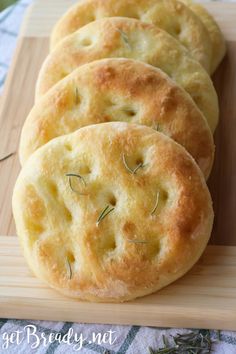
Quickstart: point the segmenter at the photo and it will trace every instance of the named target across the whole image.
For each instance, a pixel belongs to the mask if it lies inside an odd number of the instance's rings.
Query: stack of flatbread
[[[217,95],[210,76],[215,71],[225,54],[225,44],[221,31],[210,14],[202,6],[187,0],[81,0],[56,23],[51,35],[50,52],[40,71],[36,87],[35,104],[23,126],[19,150],[22,169],[16,184],[13,197],[13,210],[18,233],[27,262],[36,275],[64,294],[75,298],[92,301],[121,302],[152,293],[171,283],[187,272],[197,261],[205,248],[210,236],[213,222],[212,202],[206,183],[212,168],[214,156],[213,134],[218,122],[219,111]]]

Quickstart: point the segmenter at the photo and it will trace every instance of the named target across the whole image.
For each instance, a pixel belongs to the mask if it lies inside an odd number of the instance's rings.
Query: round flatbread
[[[99,124],[85,127],[71,134],[54,139],[39,149],[28,159],[17,180],[13,195],[13,211],[19,237],[28,263],[35,274],[54,288],[66,295],[85,300],[118,302],[128,300],[154,292],[172,282],[187,272],[200,257],[210,237],[213,219],[212,203],[203,175],[195,162],[185,149],[166,136],[147,127],[120,122]]]
[[[182,88],[178,86],[165,74],[160,70],[142,62],[129,59],[103,59],[80,67],[55,86],[40,100],[36,103],[25,122],[22,132],[20,146],[20,158],[22,165],[32,153],[50,140],[58,136],[70,133],[84,126],[111,121],[122,121],[146,125],[167,135],[185,147],[195,159],[207,179],[212,167],[214,155],[214,144],[212,134],[204,117],[191,98]]]
[[[179,1],[173,0],[117,0],[83,0],[74,5],[59,21],[54,28],[51,39],[51,49],[65,37],[92,21],[106,17],[126,17],[135,18],[145,22],[150,23],[166,31],[177,39],[191,52],[192,56],[204,66],[206,70],[210,70],[212,55],[212,46],[209,34],[201,21],[189,8]]]
[[[199,17],[207,29],[212,43],[212,56],[210,72],[212,75],[222,60],[225,55],[226,51],[226,44],[222,33],[218,25],[214,19],[208,12],[204,7],[197,3],[195,3],[191,0],[180,0],[184,3]]]
[[[65,38],[48,57],[44,63],[40,72],[36,89],[36,97],[37,99],[48,91],[55,84],[69,74],[79,66],[92,61],[104,58],[119,57],[123,57],[140,60],[161,69],[190,94],[206,118],[212,131],[214,131],[218,121],[219,110],[218,107],[218,99],[210,77],[198,62],[191,58],[188,54],[187,50],[176,40],[166,32],[152,25],[133,19],[131,18],[106,18],[90,23],[71,35]]]

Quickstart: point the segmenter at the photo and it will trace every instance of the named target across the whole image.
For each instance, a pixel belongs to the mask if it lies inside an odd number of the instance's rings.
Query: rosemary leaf
[[[97,222],[101,221],[100,220],[108,209],[109,209],[109,205],[105,207],[101,213],[99,217]]]
[[[129,48],[130,50],[132,49],[130,44],[129,41],[127,34],[123,31],[117,28],[116,28],[119,33],[120,33],[121,37],[124,42]]]
[[[70,281],[72,278],[72,271],[71,264],[68,258],[67,258],[68,272]]]
[[[180,354],[180,352],[177,352],[175,348],[163,348],[156,351],[152,351],[153,354],[170,354],[174,353],[172,354],[178,354],[176,353]]]
[[[130,168],[127,163],[126,160],[124,152],[122,156],[123,162],[125,167],[128,171],[129,172],[132,174],[133,174],[133,170],[131,169]]]
[[[140,168],[145,168],[143,167],[147,166],[142,163],[139,163],[133,170],[128,166],[125,156],[125,155],[123,152],[122,158],[124,165],[128,172],[130,172],[132,174],[136,174],[137,172]]]
[[[153,209],[151,212],[151,216],[152,214],[153,216],[156,211],[158,207],[159,202],[159,198],[160,194],[158,190],[157,195],[157,196],[154,208]]]
[[[137,174],[136,173],[139,169],[143,167],[143,164],[141,163],[133,170],[133,174]]]
[[[78,89],[76,86],[75,91],[75,104],[78,105],[80,100],[79,101],[79,96]]]
[[[151,242],[147,241],[137,240],[132,240],[128,239],[127,241],[130,243],[139,244],[147,244]]]
[[[109,210],[110,205],[109,207],[109,205],[105,207],[99,216],[97,221],[97,225],[99,225],[102,220],[107,216],[115,209],[114,207]]]
[[[11,153],[7,155],[0,159],[0,162],[4,161],[11,157],[16,153],[14,152],[12,153]]]
[[[169,346],[167,339],[165,335],[162,335],[162,338],[165,349],[166,348]]]
[[[155,353],[150,346],[148,349],[149,350],[149,354],[155,354]]]
[[[84,181],[83,182],[86,187],[86,183],[85,180],[82,176],[75,173],[67,173],[66,176],[69,177],[76,177],[80,179],[82,180],[80,181]]]
[[[79,192],[73,188],[72,183],[72,178],[75,177],[79,179],[83,182],[84,186],[86,186],[86,183],[83,177],[80,175],[72,173],[65,174],[67,175],[65,176],[69,177],[69,184],[72,191],[81,195],[85,195],[84,194]]]

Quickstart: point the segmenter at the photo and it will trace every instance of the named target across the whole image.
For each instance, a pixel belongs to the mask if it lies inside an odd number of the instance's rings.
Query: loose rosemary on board
[[[8,159],[14,155],[16,153],[14,152],[12,153],[11,153],[7,155],[0,159],[0,162],[2,162]]]

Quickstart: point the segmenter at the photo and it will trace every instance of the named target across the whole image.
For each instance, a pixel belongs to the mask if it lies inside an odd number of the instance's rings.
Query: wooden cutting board
[[[11,209],[12,190],[20,168],[17,154],[0,164],[0,236],[0,251],[0,317],[8,318],[54,320],[96,323],[136,324],[140,325],[221,329],[236,330],[236,179],[236,99],[236,29],[235,25],[236,13],[236,4],[211,2],[206,5],[220,25],[227,40],[228,54],[214,76],[214,81],[219,97],[221,109],[221,120],[215,136],[216,146],[216,159],[209,185],[212,193],[216,215],[211,242],[199,263],[184,277],[156,294],[126,304],[91,304],[68,299],[50,289],[30,274],[18,245]],[[21,33],[6,84],[3,98],[0,103],[0,158],[12,152],[17,151],[22,125],[33,104],[35,83],[39,69],[48,52],[49,36],[52,26],[65,10],[76,1],[66,0],[37,0],[29,9]]]

